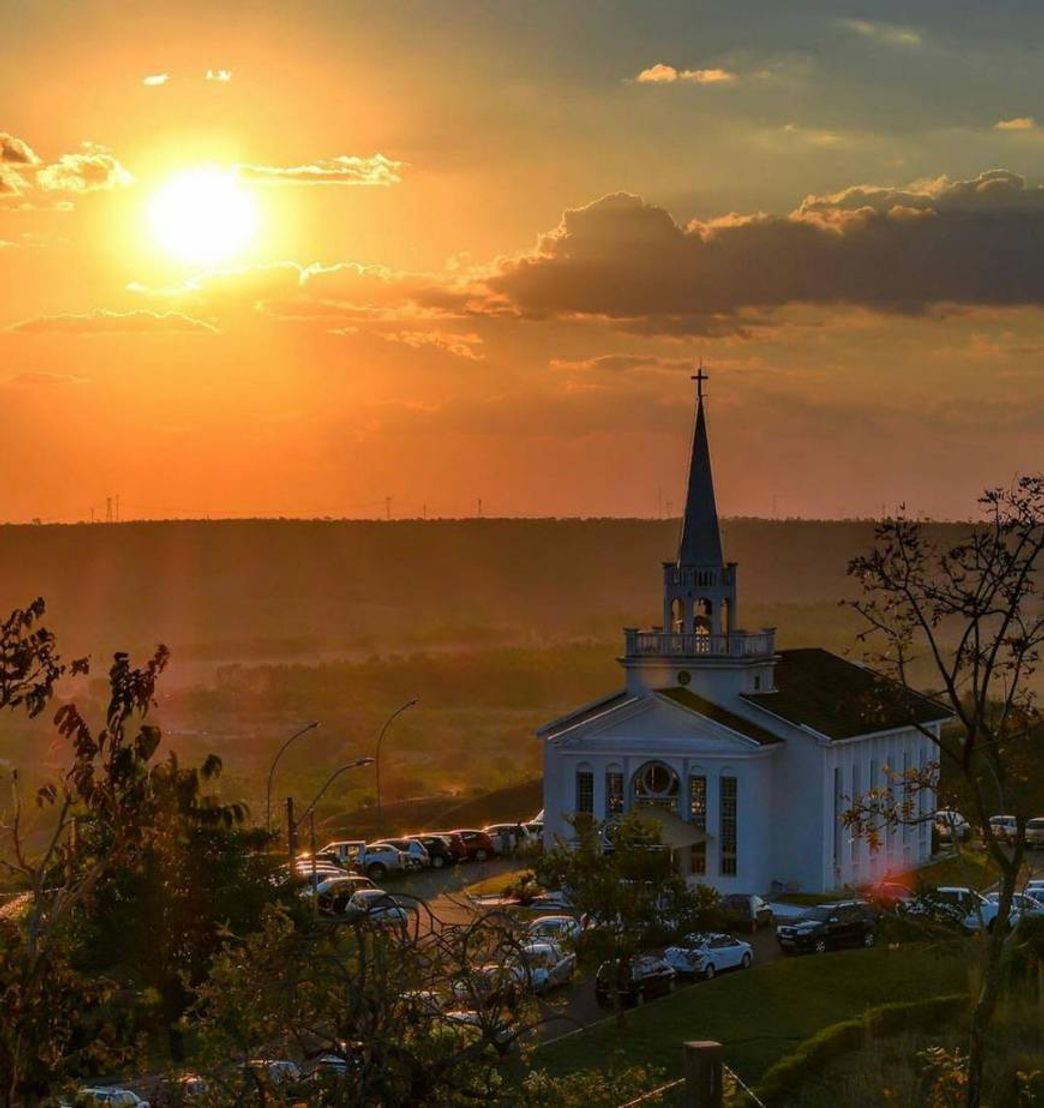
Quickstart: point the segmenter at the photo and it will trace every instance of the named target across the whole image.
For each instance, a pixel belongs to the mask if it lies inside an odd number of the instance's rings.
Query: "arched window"
[[[710,633],[712,626],[712,614],[713,608],[712,601],[708,599],[702,598],[696,600],[694,608],[694,631],[698,634],[705,634]]]
[[[643,806],[663,808],[677,814],[678,810],[680,788],[678,775],[671,767],[661,761],[650,761],[642,765],[635,773],[632,783],[635,806]]]
[[[613,763],[606,768],[605,783],[605,818],[611,819],[622,814],[624,807],[624,776],[622,768],[619,764]]]

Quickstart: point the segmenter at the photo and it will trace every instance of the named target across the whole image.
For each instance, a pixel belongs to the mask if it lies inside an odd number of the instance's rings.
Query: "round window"
[[[686,686],[691,682],[691,673],[685,669],[677,673],[677,680],[679,685]]]

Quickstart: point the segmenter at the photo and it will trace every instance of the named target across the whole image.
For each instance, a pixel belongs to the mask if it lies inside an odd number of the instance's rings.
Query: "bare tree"
[[[897,695],[912,704],[915,681],[933,689],[933,696],[947,705],[957,725],[938,736],[910,714],[910,722],[938,748],[938,763],[897,777],[898,793],[889,788],[855,799],[849,822],[872,837],[875,818],[906,823],[916,818],[913,800],[919,790],[936,788],[940,772],[958,784],[969,817],[999,877],[999,908],[994,927],[984,937],[982,980],[972,1007],[966,1103],[971,1108],[980,1105],[988,1031],[996,1009],[1001,985],[1001,958],[1025,847],[1026,795],[1031,773],[1038,775],[1041,718],[1033,683],[1044,638],[1044,604],[1040,576],[1044,537],[1044,475],[1020,477],[1011,487],[988,490],[981,499],[985,519],[958,543],[944,547],[931,538],[924,525],[900,515],[877,526],[872,551],[851,561],[848,572],[863,585],[864,597],[852,604],[868,624],[860,639],[878,644],[871,660],[898,683]],[[1002,836],[989,820],[994,813],[1015,814],[1018,829],[1013,837]]]

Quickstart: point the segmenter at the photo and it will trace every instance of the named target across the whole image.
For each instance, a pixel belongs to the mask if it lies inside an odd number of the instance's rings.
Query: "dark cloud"
[[[209,323],[177,312],[158,313],[149,311],[116,312],[105,309],[97,309],[85,314],[45,315],[31,318],[12,325],[9,330],[14,332],[39,334],[46,333],[89,334],[124,332],[131,333],[196,332],[201,333],[213,333],[217,329]]]
[[[554,369],[572,371],[603,371],[615,373],[636,369],[673,370],[693,369],[695,363],[692,358],[666,358],[650,355],[622,353],[601,355],[583,359],[553,359],[549,365]]]
[[[0,163],[24,165],[29,166],[38,164],[40,160],[33,150],[22,140],[8,133],[0,132]]]
[[[600,317],[639,333],[713,333],[752,325],[741,313],[793,303],[859,305],[883,311],[921,312],[936,304],[1021,305],[1044,303],[1044,187],[1028,186],[1017,174],[995,169],[968,181],[933,180],[903,189],[858,186],[830,196],[809,197],[790,215],[732,215],[711,221],[678,225],[668,212],[631,194],[613,194],[580,209],[567,211],[559,227],[540,238],[534,251],[499,262],[485,278],[486,287],[528,317]]]
[[[89,378],[66,374],[43,371],[22,371],[7,378],[5,384],[22,387],[40,387],[51,388],[60,386],[89,384]]]

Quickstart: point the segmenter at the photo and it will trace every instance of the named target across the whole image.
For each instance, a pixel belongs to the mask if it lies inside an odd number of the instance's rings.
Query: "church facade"
[[[657,820],[682,872],[725,893],[822,892],[863,884],[922,865],[930,856],[930,819],[888,831],[875,851],[844,828],[842,816],[852,799],[874,788],[897,787],[891,775],[922,768],[935,757],[933,745],[920,727],[935,735],[948,717],[939,704],[904,691],[868,669],[820,649],[775,650],[775,629],[743,630],[739,621],[738,565],[724,561],[713,485],[701,370],[685,508],[677,558],[663,565],[663,617],[659,627],[624,630],[623,687],[544,726],[536,733],[543,744],[545,844],[571,838],[570,818],[581,812],[606,822],[639,807]],[[924,789],[911,802],[923,818],[933,812],[936,798]]]

